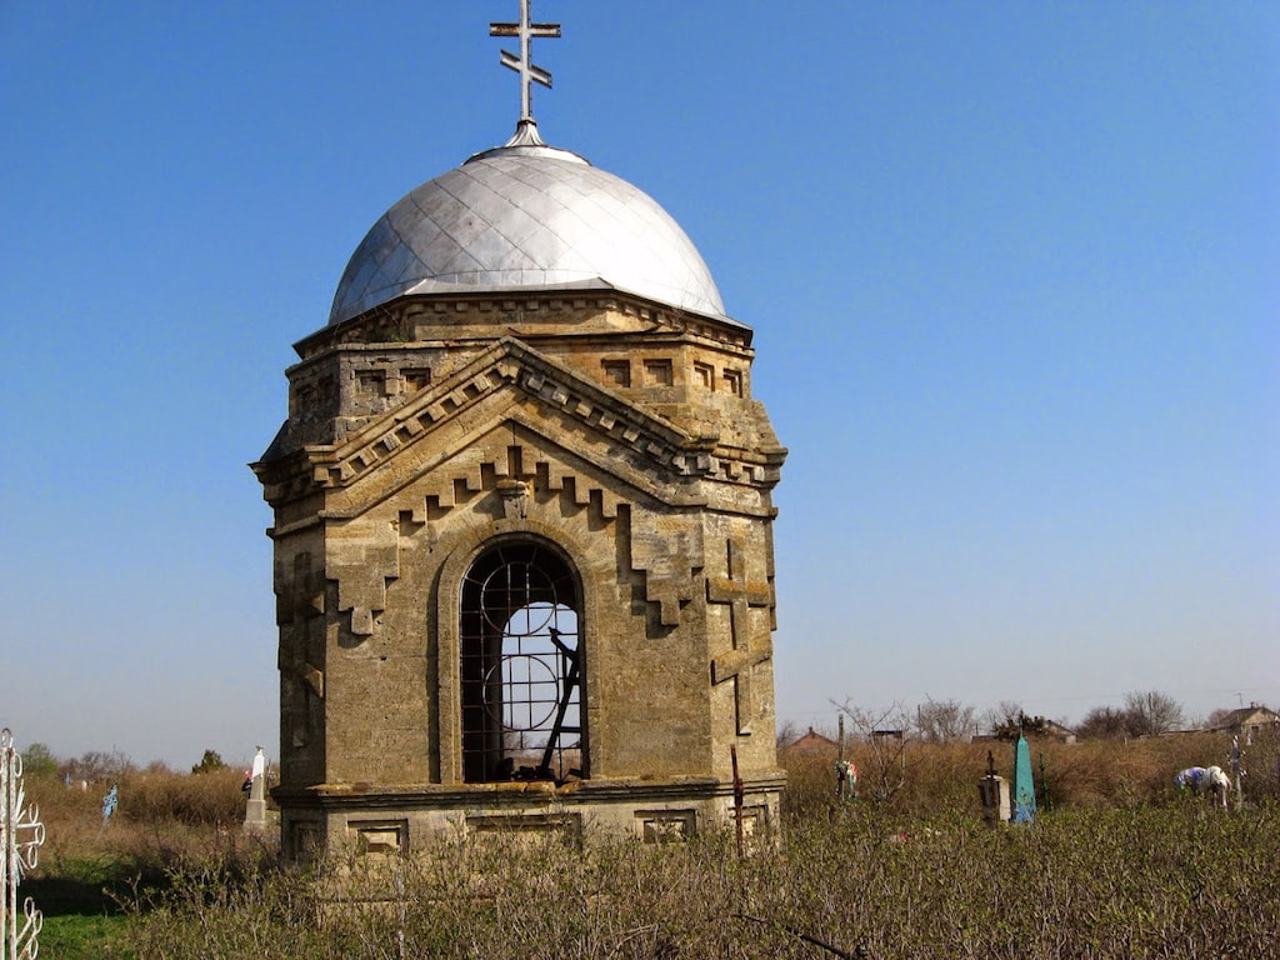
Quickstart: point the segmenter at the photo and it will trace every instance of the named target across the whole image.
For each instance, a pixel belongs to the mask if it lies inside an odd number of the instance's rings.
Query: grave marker
[[[0,942],[3,946],[5,960],[34,960],[38,953],[38,936],[43,924],[43,916],[29,896],[23,902],[22,921],[19,925],[17,890],[24,873],[37,867],[39,849],[45,839],[45,828],[39,817],[38,808],[27,805],[22,777],[22,757],[15,748],[11,732],[6,728],[0,731],[0,890],[3,894],[3,902],[0,906]]]

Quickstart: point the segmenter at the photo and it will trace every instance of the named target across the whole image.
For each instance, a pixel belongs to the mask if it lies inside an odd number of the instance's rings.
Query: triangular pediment
[[[433,499],[440,508],[453,508],[457,496],[469,496],[507,480],[534,481],[552,492],[563,491],[581,507],[595,498],[608,518],[617,502],[660,502],[674,507],[702,504],[689,479],[655,470],[651,462],[602,432],[566,423],[561,413],[508,384],[477,403],[465,430],[451,431],[437,443],[423,443],[331,494],[326,512],[329,517],[354,517],[412,489],[415,500]]]
[[[350,505],[365,508],[440,465],[503,423],[510,422],[596,466],[637,491],[667,502],[688,502],[687,482],[707,472],[708,458],[701,444],[675,425],[640,408],[623,397],[516,340],[504,338],[446,380],[426,388],[403,405],[374,420],[338,447],[308,448],[309,477],[298,479],[312,488],[351,488]]]

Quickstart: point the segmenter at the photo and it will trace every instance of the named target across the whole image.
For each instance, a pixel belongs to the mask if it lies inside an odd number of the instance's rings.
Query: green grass
[[[135,886],[146,876],[153,886],[161,876],[157,866],[137,864],[132,858],[99,854],[57,859],[21,885],[21,897],[32,897],[45,918],[39,938],[40,955],[58,960],[131,960],[137,956],[127,945],[132,919],[124,914],[123,903],[130,901]]]
[[[123,944],[129,921],[127,917],[103,915],[91,916],[68,914],[68,915],[46,917],[39,939],[41,956],[62,960],[98,960],[109,957],[125,960],[133,956],[132,952],[125,952]]]

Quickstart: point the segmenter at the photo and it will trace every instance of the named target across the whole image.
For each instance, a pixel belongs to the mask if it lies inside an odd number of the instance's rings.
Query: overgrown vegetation
[[[141,772],[116,765],[112,777],[91,782],[67,781],[56,769],[26,776],[27,791],[47,828],[38,868],[22,885],[22,896],[32,896],[46,917],[41,956],[79,960],[107,956],[108,944],[119,948],[129,940],[130,923],[122,907],[150,891],[169,888],[173,873],[194,862],[238,863],[263,854],[262,845],[247,841],[238,828],[244,814],[238,773],[228,770],[196,776],[168,772]],[[108,822],[102,819],[102,797],[111,784],[119,785],[120,807]]]
[[[43,799],[51,826],[42,883],[73,864],[85,884],[107,884],[129,910],[91,950],[73,938],[93,929],[77,921],[63,926],[65,950],[49,956],[192,958],[315,958],[488,957],[737,958],[847,956],[875,958],[1166,958],[1198,956],[1278,957],[1280,949],[1280,874],[1273,863],[1280,841],[1276,743],[1258,743],[1249,751],[1251,806],[1227,814],[1173,793],[1169,778],[1182,766],[1223,761],[1228,741],[1208,736],[1042,746],[1051,810],[1030,827],[989,830],[977,820],[976,787],[989,747],[1007,768],[1006,745],[907,743],[900,758],[901,787],[883,801],[835,802],[831,755],[797,752],[784,758],[790,775],[781,840],[738,861],[730,835],[703,836],[688,844],[648,847],[628,843],[586,851],[505,841],[441,846],[408,860],[343,862],[336,873],[280,869],[267,848],[245,842],[237,828],[242,801],[234,771],[124,782],[119,819],[102,832],[96,796],[49,783],[63,794]],[[869,742],[849,748],[858,764],[870,763]],[[136,885],[126,874],[154,870]]]
[[[778,849],[761,849],[740,863],[727,836],[705,837],[687,845],[656,848],[631,844],[593,849],[584,855],[559,845],[539,848],[500,842],[480,848],[448,846],[400,866],[350,873],[341,902],[331,881],[280,871],[239,876],[217,867],[188,870],[158,905],[139,914],[132,932],[138,955],[179,959],[251,955],[267,958],[532,957],[724,958],[813,957],[821,950],[797,934],[821,940],[846,955],[876,958],[1272,957],[1280,934],[1280,882],[1271,864],[1280,826],[1271,810],[1244,817],[1215,816],[1200,806],[1066,810],[1028,829],[990,830],[961,814],[909,820],[869,806],[852,805],[826,816],[794,820]],[[386,899],[398,886],[404,899]]]
[[[1049,740],[1032,740],[1031,749],[1038,790],[1053,809],[1071,806],[1131,806],[1172,802],[1172,777],[1178,770],[1195,765],[1218,765],[1229,770],[1230,737],[1206,733],[1128,741],[1101,740],[1068,745]],[[883,799],[892,811],[921,817],[943,810],[972,810],[977,795],[976,779],[985,770],[988,751],[993,752],[999,772],[1010,776],[1011,750],[1008,744],[991,742],[934,744],[867,739],[851,740],[846,753],[859,767],[863,791],[868,799]],[[784,801],[792,815],[801,816],[834,790],[834,775],[828,754],[795,754],[786,760],[789,778]],[[1246,752],[1248,796],[1257,801],[1280,801],[1280,735],[1260,737]],[[894,787],[887,798],[884,783]]]

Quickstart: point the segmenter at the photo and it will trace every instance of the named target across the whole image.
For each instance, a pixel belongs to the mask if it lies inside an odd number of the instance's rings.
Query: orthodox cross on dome
[[[520,74],[521,100],[521,115],[513,142],[541,142],[537,135],[536,124],[532,114],[532,84],[537,82],[551,89],[553,75],[533,64],[532,58],[532,42],[535,37],[546,38],[559,38],[562,34],[560,24],[531,23],[531,0],[520,0],[521,14],[519,23],[490,23],[490,35],[501,37],[518,37],[520,41],[520,52],[518,56],[504,49],[500,53],[500,63]]]

